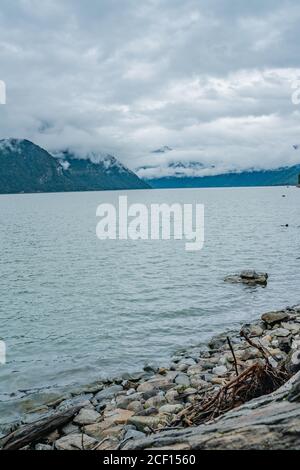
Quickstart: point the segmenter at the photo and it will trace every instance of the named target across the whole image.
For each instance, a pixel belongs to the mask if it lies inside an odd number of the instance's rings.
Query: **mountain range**
[[[292,166],[269,170],[256,170],[238,171],[220,174],[201,176],[197,174],[206,167],[198,162],[183,162],[176,160],[169,162],[168,165],[171,175],[158,178],[143,175],[139,176],[127,168],[111,154],[91,153],[82,158],[67,150],[54,155],[28,140],[14,139],[0,140],[0,194],[19,193],[83,191],[139,189],[160,188],[230,187],[259,186],[294,185],[299,184],[300,164]],[[170,147],[165,146],[153,152],[158,154],[172,151]]]
[[[292,166],[269,170],[250,170],[244,171],[202,176],[182,176],[182,174],[175,176],[170,176],[158,178],[152,178],[145,180],[154,188],[190,188],[213,187],[230,187],[263,186],[295,185],[300,183],[299,177],[300,173],[300,164]],[[179,169],[186,168],[187,164],[186,163],[182,165],[176,164],[176,168]]]
[[[58,155],[54,156],[39,146],[27,140],[13,139],[0,140],[0,194],[19,193],[52,192],[75,191],[114,190],[139,189],[146,189],[150,187],[148,183],[142,180],[134,173],[121,164],[114,156],[89,154],[86,158],[79,158],[68,151],[62,152]]]

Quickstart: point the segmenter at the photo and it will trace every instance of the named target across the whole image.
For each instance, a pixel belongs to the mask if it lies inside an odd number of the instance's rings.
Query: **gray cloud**
[[[246,1],[194,0],[91,0],[87,3],[79,0],[1,0],[0,15],[0,78],[7,83],[7,106],[0,106],[1,138],[12,136],[31,139],[53,152],[67,147],[82,152],[101,151],[115,154],[131,168],[151,167],[139,170],[139,174],[148,177],[173,173],[169,165],[173,162],[201,162],[208,170],[197,169],[197,173],[225,171],[235,168],[268,167],[298,163],[300,156],[291,146],[300,142],[299,128],[300,108],[291,103],[291,83],[300,76],[298,28],[300,17],[299,1],[264,0]],[[174,150],[165,154],[152,154],[152,149],[170,145]]]

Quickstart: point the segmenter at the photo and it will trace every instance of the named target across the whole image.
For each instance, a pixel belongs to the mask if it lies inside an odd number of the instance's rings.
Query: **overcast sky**
[[[196,171],[218,172],[235,168],[267,168],[300,163],[300,151],[293,150],[293,144],[300,144],[300,105],[294,105],[291,100],[293,80],[300,79],[300,0],[116,0],[0,0],[0,78],[7,84],[7,105],[0,105],[0,137],[29,138],[52,152],[67,148],[75,149],[81,155],[91,151],[112,152],[132,169],[152,167],[138,170],[141,176],[173,174],[167,164],[178,161],[201,162],[209,169]],[[165,144],[174,150],[166,153],[151,153]]]

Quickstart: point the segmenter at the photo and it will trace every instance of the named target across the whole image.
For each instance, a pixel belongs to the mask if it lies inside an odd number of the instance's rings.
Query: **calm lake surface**
[[[146,362],[165,362],[177,349],[204,342],[213,335],[254,319],[266,311],[300,303],[300,188],[251,188],[110,192],[18,195],[0,195],[0,244],[1,248],[0,271],[0,338],[7,343],[7,364],[0,366],[0,422],[9,422],[47,393],[75,388],[107,376],[115,376],[124,372],[140,370]],[[184,241],[101,241],[96,238],[96,208],[100,202],[116,203],[120,194],[128,194],[128,202],[153,203],[205,203],[205,247],[199,252],[185,252]],[[249,268],[269,272],[269,286],[252,288],[224,283],[224,276]]]

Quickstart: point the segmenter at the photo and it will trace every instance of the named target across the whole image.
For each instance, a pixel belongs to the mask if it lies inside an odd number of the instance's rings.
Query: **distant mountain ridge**
[[[204,176],[187,177],[183,176],[179,177],[174,176],[158,178],[147,179],[153,188],[179,188],[224,187],[270,186],[289,185],[294,185],[298,184],[298,179],[300,172],[300,164],[289,167],[284,167],[272,170],[250,170],[239,172],[233,172],[214,175]]]
[[[82,159],[67,151],[61,153],[59,157],[55,157],[39,146],[27,140],[15,139],[0,140],[0,194],[19,193],[52,192],[75,191],[145,189],[150,187],[148,183],[142,180],[138,176],[123,165],[114,157],[110,155],[105,155],[97,162],[93,161],[88,158]],[[96,158],[97,154],[91,154]]]

